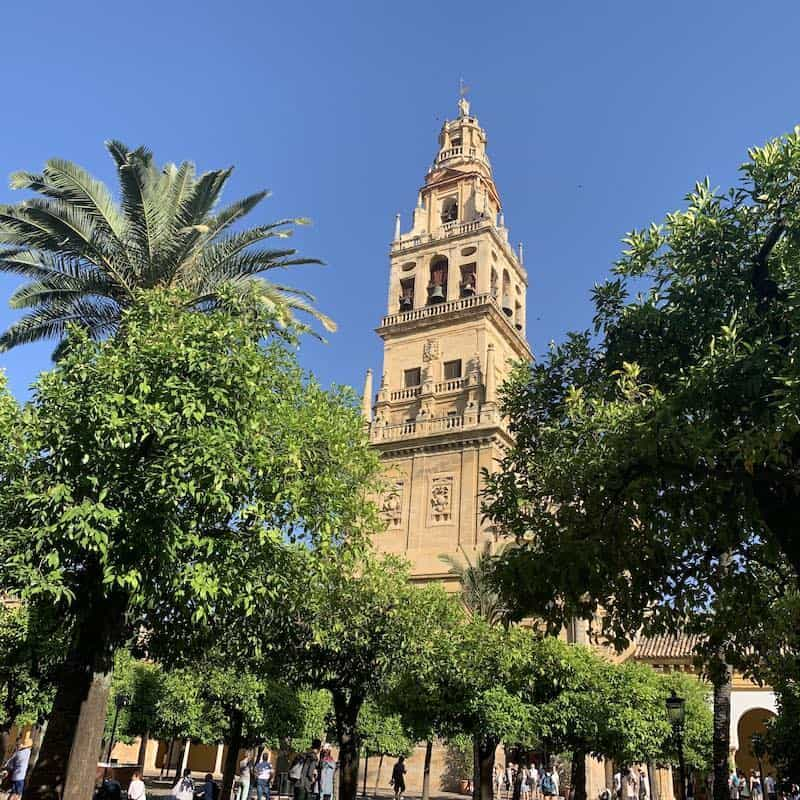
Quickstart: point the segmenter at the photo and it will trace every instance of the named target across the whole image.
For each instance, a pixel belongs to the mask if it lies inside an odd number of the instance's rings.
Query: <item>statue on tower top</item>
[[[459,102],[458,100],[459,117],[469,116],[470,106],[469,101],[465,98],[469,90],[469,87],[465,85],[463,78],[459,78]]]

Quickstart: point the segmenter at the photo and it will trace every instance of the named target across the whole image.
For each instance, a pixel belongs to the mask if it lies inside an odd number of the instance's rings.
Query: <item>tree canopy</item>
[[[752,563],[789,564],[796,576],[800,570],[800,539],[797,535],[800,452],[800,428],[797,415],[800,276],[798,245],[800,230],[800,131],[751,150],[739,186],[723,193],[702,181],[687,198],[687,209],[669,214],[664,223],[630,233],[613,278],[595,289],[595,331],[571,334],[536,365],[520,367],[504,391],[504,403],[516,440],[499,473],[490,477],[488,511],[502,531],[521,544],[505,553],[505,582],[520,588],[514,577],[525,572],[529,580],[516,592],[517,615],[534,611],[557,625],[574,615],[591,618],[601,606],[607,634],[620,646],[639,628],[678,628],[699,609],[710,608],[731,582],[747,580]],[[729,569],[719,570],[722,557],[729,558]]]

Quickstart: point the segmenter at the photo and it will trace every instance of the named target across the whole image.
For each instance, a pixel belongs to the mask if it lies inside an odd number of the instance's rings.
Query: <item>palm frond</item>
[[[64,201],[83,210],[112,237],[120,244],[124,241],[126,234],[125,220],[105,185],[91,176],[88,172],[72,162],[61,159],[49,159],[41,175],[19,172],[12,175],[11,184],[15,189],[27,188],[44,195]]]

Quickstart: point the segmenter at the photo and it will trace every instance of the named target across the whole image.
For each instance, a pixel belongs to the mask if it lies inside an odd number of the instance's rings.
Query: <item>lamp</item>
[[[678,696],[673,689],[671,694],[666,700],[666,705],[668,720],[674,728],[682,727],[685,721],[685,699]]]

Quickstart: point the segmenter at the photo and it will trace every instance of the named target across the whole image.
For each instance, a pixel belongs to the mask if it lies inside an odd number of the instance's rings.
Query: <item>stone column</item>
[[[214,769],[214,773],[218,775],[222,774],[222,765],[223,757],[224,745],[220,743],[217,747],[215,761]]]
[[[487,345],[486,364],[484,374],[484,405],[488,411],[496,409],[496,385],[495,362],[495,350],[493,342]]]
[[[372,405],[373,383],[373,374],[371,369],[367,369],[365,379],[362,401],[362,416],[367,423],[371,422],[372,418]]]
[[[187,738],[185,742],[181,763],[180,771],[180,775],[182,775],[187,767],[189,758],[189,753],[191,744],[191,740]]]

